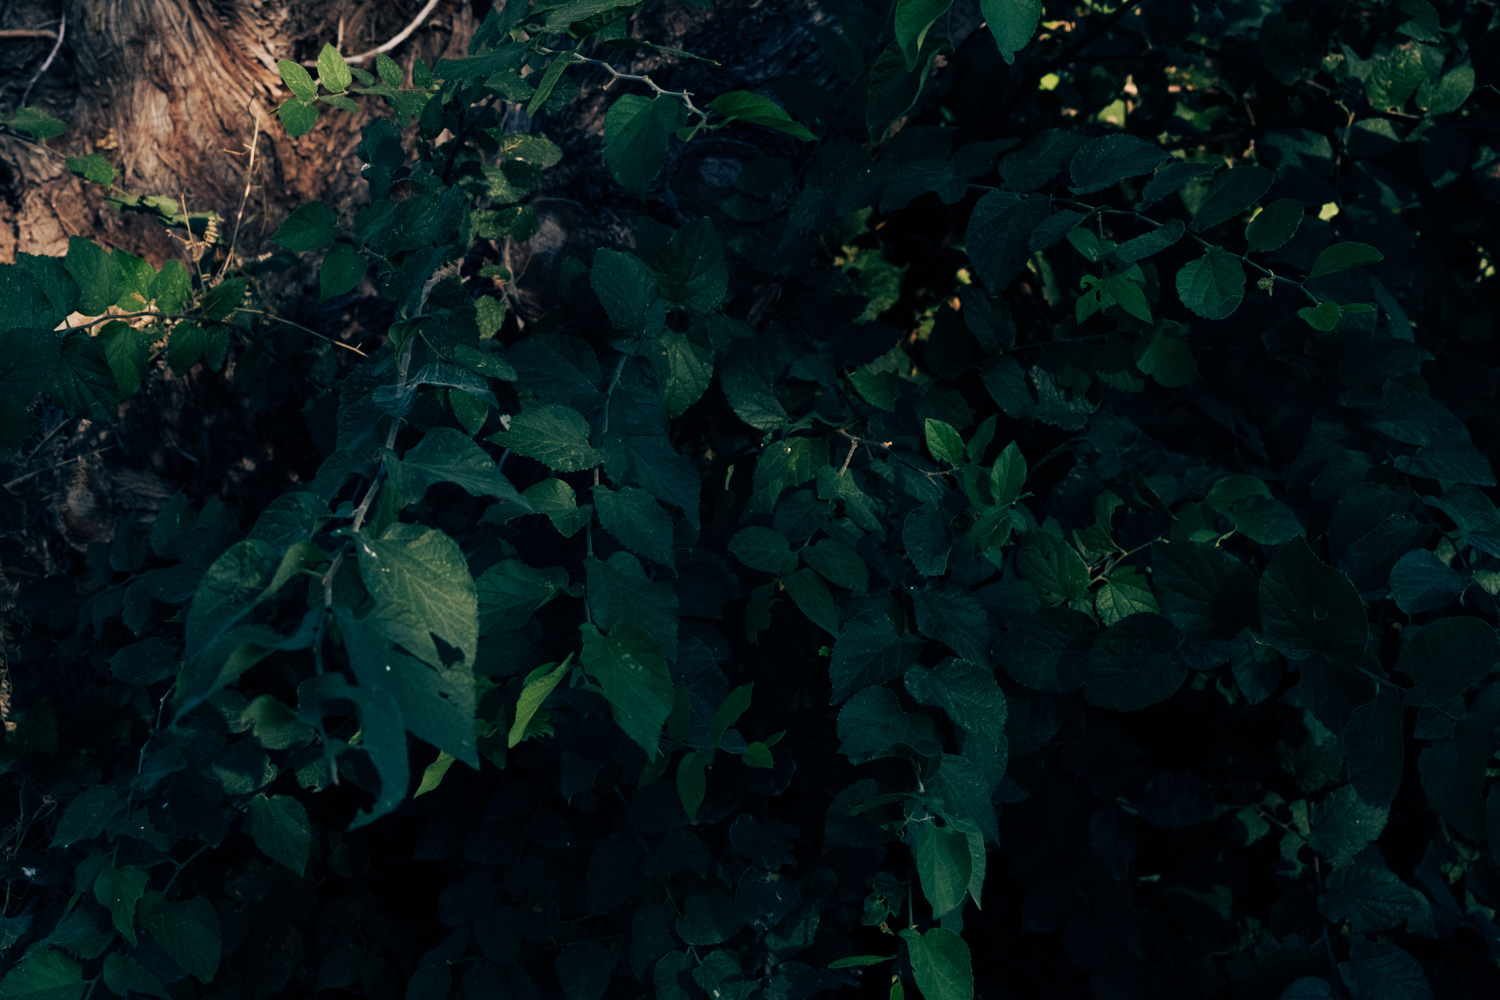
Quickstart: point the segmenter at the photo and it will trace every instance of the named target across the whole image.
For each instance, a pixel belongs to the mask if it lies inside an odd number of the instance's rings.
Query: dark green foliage
[[[363,128],[368,199],[348,218],[315,201],[280,221],[273,242],[318,268],[321,301],[378,289],[389,327],[358,361],[269,316],[256,266],[195,274],[73,237],[66,255],[0,266],[0,444],[19,472],[46,420],[114,421],[152,378],[215,377],[249,408],[307,421],[319,454],[256,509],[231,509],[201,483],[57,567],[5,548],[27,584],[6,661],[17,683],[0,760],[3,800],[23,805],[4,835],[0,997],[82,997],[89,989],[175,998],[321,995],[799,1000],[843,987],[896,1000],[1015,996],[1476,997],[1500,994],[1500,788],[1493,779],[1500,710],[1500,515],[1495,504],[1495,247],[1500,244],[1496,14],[1487,4],[1253,5],[1160,0],[1115,8],[981,0],[977,11],[941,0],[833,4],[809,30],[838,79],[822,89],[803,76],[701,97],[624,77],[604,97],[602,164],[641,213],[633,241],[565,262],[558,311],[513,322],[480,241],[530,239],[540,222],[528,201],[566,148],[537,132],[505,133],[502,102],[549,121],[629,38],[634,1],[511,2],[485,18],[464,59],[353,69],[328,45],[312,74],[284,60],[281,123],[309,143],[320,112],[380,99],[394,113]],[[722,127],[760,144],[717,213],[683,219],[665,179],[679,149]],[[63,124],[23,107],[3,128],[40,142]],[[66,160],[79,178],[113,186],[116,170],[98,153]],[[109,188],[116,200],[190,227],[174,206]]]

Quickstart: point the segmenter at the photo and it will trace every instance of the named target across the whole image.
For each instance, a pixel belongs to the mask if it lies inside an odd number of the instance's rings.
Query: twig
[[[439,0],[430,0],[410,23],[399,33],[383,44],[363,53],[344,57],[346,63],[359,63],[371,59],[380,54],[391,50],[407,39],[425,20],[438,5]],[[302,62],[303,67],[317,67],[316,59]]]
[[[15,478],[3,484],[0,489],[9,490],[27,480],[44,472],[51,471],[87,457],[96,457],[104,452],[113,449],[113,444],[92,452],[89,456],[78,455],[53,465],[38,469]]]
[[[51,66],[64,40],[66,29],[66,15],[63,14],[54,45],[46,59],[36,74],[29,82],[22,95],[18,107],[25,107],[27,100],[32,89],[41,77]]]
[[[162,891],[163,897],[167,894],[181,872],[188,865],[212,845],[205,843],[187,859],[180,863],[172,862],[177,865],[177,869]]]
[[[652,89],[657,97],[668,96],[675,97],[682,101],[688,111],[707,121],[708,112],[698,108],[691,100],[692,93],[685,91],[668,91],[657,84],[648,76],[619,72],[606,61],[578,55],[574,52],[562,52],[540,47],[537,49],[544,54],[556,56],[569,56],[574,63],[600,66],[610,73],[613,79],[624,80],[643,83]]]
[[[57,33],[49,30],[41,29],[0,29],[0,41],[12,40],[57,39]]]
[[[221,280],[231,261],[232,261],[243,219],[244,211],[253,183],[259,128],[259,115],[252,112],[254,127],[249,152],[249,162],[247,168],[247,180],[237,214],[235,228],[228,251],[226,255],[218,276]]]
[[[233,311],[251,313],[265,316],[273,321],[294,327],[328,342],[365,357],[365,353],[356,347],[297,323],[275,315],[266,311],[242,307],[238,307]]]

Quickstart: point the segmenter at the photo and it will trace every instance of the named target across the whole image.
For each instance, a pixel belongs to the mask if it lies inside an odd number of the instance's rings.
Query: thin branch
[[[252,112],[254,127],[249,152],[246,183],[237,214],[235,228],[228,251],[218,275],[221,280],[233,257],[242,223],[245,209],[253,183],[259,128],[259,115]]]
[[[58,38],[58,32],[42,29],[0,29],[0,41],[19,40],[46,39],[50,40]]]
[[[439,0],[430,0],[403,30],[381,45],[362,53],[345,57],[345,62],[350,64],[363,62],[389,51],[402,43],[420,26],[438,5]],[[303,67],[317,67],[316,59],[302,62]]]
[[[237,307],[234,311],[262,315],[273,321],[294,327],[344,349],[348,350],[365,357],[365,353],[356,347],[297,323],[275,315],[266,311],[242,307]]]
[[[75,461],[80,461],[86,457],[95,457],[113,448],[113,444],[93,452],[88,455],[78,455],[53,465],[34,470],[13,479],[3,484],[0,488],[8,491],[14,487],[39,474],[63,467]]]
[[[66,15],[63,14],[54,45],[46,59],[36,74],[29,82],[22,95],[18,107],[25,107],[27,100],[32,89],[39,80],[51,66],[65,38],[66,26]]]
[[[707,120],[708,112],[698,108],[691,100],[692,93],[685,91],[668,91],[657,84],[648,76],[619,72],[606,61],[578,55],[574,52],[562,52],[540,47],[537,49],[544,54],[556,56],[568,56],[574,63],[600,66],[610,73],[613,79],[624,80],[642,83],[651,88],[657,97],[668,96],[677,98],[682,101],[688,111],[699,116],[702,120]]]

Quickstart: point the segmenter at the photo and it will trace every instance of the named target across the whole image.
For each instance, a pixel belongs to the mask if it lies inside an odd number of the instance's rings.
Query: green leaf
[[[980,10],[995,40],[1000,53],[1007,65],[1013,64],[1016,54],[1029,43],[1040,21],[1043,6],[1040,0],[980,0]],[[930,996],[927,1000],[940,1000]]]
[[[201,895],[185,901],[167,903],[160,892],[151,891],[145,894],[140,907],[142,925],[180,966],[204,983],[212,982],[218,969],[221,957],[221,932],[217,914],[209,901]]]
[[[85,179],[107,187],[112,186],[117,175],[115,169],[102,154],[95,153],[79,157],[67,157],[64,162],[69,171]]]
[[[262,852],[300,876],[304,873],[310,852],[311,834],[307,813],[302,804],[290,796],[279,795],[268,797],[263,794],[252,797],[248,809],[249,828],[253,840]]]
[[[303,205],[291,213],[272,236],[271,241],[292,251],[303,252],[321,248],[333,242],[340,234],[337,214],[318,200]]]
[[[1283,198],[1270,203],[1252,219],[1246,230],[1247,252],[1254,253],[1270,252],[1281,248],[1295,235],[1305,215],[1305,209],[1301,202],[1291,198]]]
[[[1305,533],[1290,507],[1272,498],[1269,488],[1257,477],[1246,475],[1232,475],[1220,479],[1209,492],[1204,504],[1228,518],[1235,528],[1260,544],[1279,545]]]
[[[894,28],[896,40],[906,60],[906,69],[913,72],[916,68],[916,61],[926,35],[932,24],[952,6],[952,0],[897,0],[894,15]]]
[[[970,734],[984,737],[995,743],[1004,743],[1007,703],[990,667],[957,659],[948,659],[929,672],[916,665],[906,672],[905,687],[918,703],[942,708],[953,722]]]
[[[48,115],[39,109],[32,107],[19,107],[8,124],[19,131],[25,132],[45,144],[45,140],[63,134],[68,129],[65,123]]]
[[[414,799],[439,787],[443,778],[457,758],[444,751],[440,751],[438,757],[425,768],[417,789],[413,794]]]
[[[1186,329],[1171,321],[1166,321],[1149,331],[1138,341],[1133,350],[1134,362],[1141,372],[1152,377],[1160,384],[1169,388],[1177,388],[1191,383],[1200,377],[1196,361],[1187,344]]]
[[[1176,289],[1183,304],[1199,316],[1213,320],[1225,319],[1237,309],[1244,296],[1245,275],[1239,260],[1232,254],[1215,247],[1201,257],[1183,266],[1176,276]]]
[[[146,873],[130,865],[120,870],[110,864],[100,870],[92,886],[95,898],[110,911],[113,925],[133,947],[137,942],[134,920],[137,905],[144,893],[149,881]]]
[[[729,540],[728,549],[740,562],[753,569],[775,574],[787,573],[795,569],[798,563],[796,555],[791,552],[786,538],[771,528],[751,526],[740,530]]]
[[[1310,811],[1310,831],[1307,842],[1313,850],[1334,863],[1351,859],[1379,836],[1386,823],[1389,811],[1363,803],[1351,785],[1343,785],[1332,792],[1321,802],[1313,805]]]
[[[305,103],[297,100],[289,100],[281,106],[277,114],[289,136],[295,138],[310,133],[315,126],[318,116],[318,109],[309,102]]]
[[[130,992],[141,993],[167,1000],[171,1000],[171,996],[156,976],[149,972],[131,957],[118,952],[111,952],[104,957],[103,974],[105,984],[112,992],[120,996],[127,996]]]
[[[629,550],[643,557],[651,559],[675,571],[675,558],[673,548],[673,527],[671,517],[647,491],[631,487],[612,490],[605,487],[595,487],[591,495],[601,524]]]
[[[1493,749],[1493,727],[1488,718],[1468,718],[1457,722],[1452,731],[1452,738],[1441,739],[1422,751],[1417,762],[1423,790],[1435,811],[1460,833],[1474,840],[1482,839],[1486,832],[1485,808],[1482,796]]]
[[[734,725],[750,706],[754,686],[753,682],[734,688],[715,712],[709,723],[709,740],[716,748],[720,745],[722,736],[727,729]]]
[[[1268,190],[1276,177],[1273,171],[1257,166],[1239,166],[1217,174],[1210,184],[1194,215],[1190,228],[1195,232],[1203,232],[1244,213]]]
[[[821,576],[830,582],[862,594],[869,588],[869,571],[863,559],[849,546],[836,540],[825,538],[810,546],[804,547],[800,553],[803,560]]]
[[[905,519],[902,530],[902,541],[908,557],[917,573],[926,577],[942,576],[945,572],[954,538],[950,525],[952,519],[949,512],[932,504],[923,504],[912,509]]]
[[[78,1000],[83,996],[84,986],[81,966],[58,950],[48,948],[22,959],[9,970],[0,982],[0,998],[7,1000]]]
[[[592,624],[582,624],[583,648],[580,661],[585,670],[596,678],[611,706],[613,717],[622,730],[644,750],[651,760],[657,756],[662,726],[671,712],[674,700],[673,686],[660,646],[645,629],[629,622],[621,622],[610,629],[607,636]]]
[[[931,736],[932,728],[929,717],[902,712],[897,695],[883,687],[868,687],[851,697],[839,712],[835,730],[841,742],[839,750],[855,765],[880,756],[887,747],[897,743],[915,744]]]
[[[64,266],[81,290],[75,310],[87,316],[99,315],[118,302],[125,289],[124,276],[120,268],[119,259],[92,242],[77,236],[70,236]]]
[[[576,472],[598,465],[604,457],[590,445],[588,423],[580,413],[570,407],[559,404],[550,404],[513,415],[508,431],[498,432],[487,439],[527,457],[535,459],[559,472]]]
[[[861,955],[855,955],[835,960],[827,966],[831,969],[838,969],[873,965],[892,960],[895,956]]]
[[[676,920],[675,929],[684,942],[693,947],[705,947],[722,943],[728,940],[745,925],[745,920],[731,898],[725,893],[716,889],[708,889],[690,895],[683,903],[683,915]]]
[[[547,664],[537,668],[528,675],[516,706],[515,719],[507,738],[507,748],[513,748],[524,740],[528,725],[550,694],[572,669],[572,654],[559,664]]]
[[[351,72],[343,56],[330,44],[325,43],[319,54],[317,61],[321,83],[326,89],[335,94],[341,94],[347,90],[353,81]],[[299,93],[299,96],[307,96]]]
[[[416,628],[413,637],[418,645],[410,650],[435,665],[440,662],[428,631],[463,653],[468,664],[474,661],[478,631],[476,591],[462,552],[454,541],[440,530],[395,522],[378,538],[365,531],[358,536],[358,556],[361,579],[377,604],[377,612],[412,619]]]
[[[569,591],[567,572],[558,566],[539,570],[531,567],[519,559],[505,559],[488,568],[476,581],[476,592],[479,606],[481,634],[518,629],[524,626],[534,611],[560,594]]]
[[[1420,962],[1410,954],[1393,944],[1356,939],[1351,944],[1349,961],[1340,964],[1340,973],[1353,995],[1364,1000],[1433,1000],[1433,991]]]
[[[1016,442],[1012,441],[1004,448],[992,467],[990,477],[990,486],[991,496],[995,504],[1003,506],[1013,504],[1020,498],[1028,472],[1027,463]]]
[[[1425,78],[1416,89],[1416,105],[1430,115],[1449,114],[1460,109],[1474,89],[1476,80],[1475,69],[1470,65],[1459,65],[1448,71],[1435,83]]]
[[[832,685],[830,704],[839,704],[849,699],[852,694],[869,686],[882,684],[896,677],[902,665],[902,641],[886,618],[875,623],[859,619],[846,623],[831,650],[829,674]]]
[[[837,638],[839,634],[839,616],[834,600],[822,578],[814,570],[803,568],[782,575],[780,582],[800,610],[817,625]]]
[[[1259,584],[1259,605],[1265,638],[1281,653],[1297,661],[1318,653],[1336,665],[1354,665],[1363,655],[1367,640],[1366,613],[1360,594],[1348,577],[1319,561],[1301,536],[1292,540],[1269,564]]]
[[[727,292],[728,276],[721,242],[710,220],[704,216],[680,229],[651,259],[651,267],[656,273],[662,297],[698,315],[706,315],[714,312],[721,304]],[[712,362],[710,354],[705,364]]]
[[[1166,617],[1150,613],[1137,613],[1104,630],[1088,654],[1085,698],[1091,705],[1119,712],[1137,711],[1164,701],[1177,691],[1187,677],[1187,668],[1180,651],[1181,633]]]
[[[1375,700],[1353,707],[1342,734],[1342,746],[1350,782],[1363,802],[1373,807],[1388,809],[1397,795],[1404,771],[1403,712],[1400,696],[1389,685],[1381,685]]]
[[[1329,332],[1337,326],[1341,315],[1339,304],[1331,300],[1326,300],[1313,307],[1302,307],[1297,310],[1297,315],[1306,322],[1314,329],[1323,332]]]
[[[1087,594],[1090,586],[1088,566],[1078,552],[1060,538],[1046,531],[1032,531],[1025,536],[1015,558],[1016,571],[1019,576],[1036,587],[1048,601],[1079,600]]]
[[[789,135],[799,140],[809,142],[815,141],[816,136],[802,124],[796,121],[782,108],[768,98],[743,90],[724,93],[709,103],[710,109],[726,117],[769,128]]]
[[[1118,134],[1094,138],[1085,143],[1072,157],[1069,170],[1074,194],[1092,193],[1112,186],[1125,178],[1151,173],[1157,165],[1171,157],[1161,147],[1130,135]]]
[[[398,63],[383,52],[376,55],[376,69],[383,83],[392,88],[398,88],[402,86],[405,76],[404,72]]]
[[[919,97],[929,74],[933,58],[939,54],[953,51],[949,41],[928,35],[915,61],[916,71],[906,69],[906,58],[897,42],[893,41],[883,49],[870,67],[866,95],[866,123],[872,143],[883,141],[892,124],[908,113]]]
[[[911,928],[901,929],[900,935],[907,945],[914,976],[925,1000],[972,1000],[974,989],[972,965],[968,946],[958,934],[939,926],[921,934]]]
[[[1436,610],[1461,594],[1468,584],[1461,575],[1439,559],[1435,553],[1421,549],[1405,553],[1393,566],[1388,583],[1391,598],[1404,613],[1413,614]]]
[[[1460,697],[1473,685],[1488,677],[1500,661],[1500,638],[1489,624],[1475,617],[1456,616],[1440,619],[1422,627],[1404,644],[1395,669],[1413,678],[1417,683],[1405,695],[1406,705],[1441,707]]]
[[[1311,279],[1339,272],[1383,260],[1384,256],[1379,250],[1366,244],[1357,242],[1341,242],[1328,247],[1319,253],[1308,276]]]
[[[912,852],[923,891],[935,916],[941,916],[961,906],[964,901],[972,871],[968,840],[963,833],[951,827],[937,827],[931,822],[918,822],[909,827],[913,840]]]
[[[978,274],[992,293],[998,294],[1022,271],[1030,254],[1029,243],[1031,231],[1050,215],[1049,199],[1042,197],[1017,198],[1004,192],[988,192],[975,206],[966,232],[965,249]]]
[[[925,422],[925,437],[929,452],[938,460],[957,467],[966,463],[966,456],[962,441],[956,429],[944,421],[928,417]]]
[[[150,294],[158,310],[169,315],[175,315],[182,312],[190,304],[192,293],[191,278],[183,264],[174,257],[164,261],[152,282]]]
[[[958,656],[971,662],[982,663],[987,661],[991,630],[987,612],[974,593],[963,587],[934,582],[919,590],[909,591],[913,601],[918,631],[948,645]]]
[[[712,754],[690,751],[683,754],[678,764],[675,781],[680,801],[690,821],[694,820],[706,794],[705,766]]]
[[[118,792],[106,785],[94,785],[85,790],[69,802],[53,832],[51,846],[55,848],[61,848],[77,842],[91,840],[104,831],[106,824],[124,807],[124,801]]]
[[[365,826],[395,809],[406,795],[410,777],[407,746],[401,710],[396,700],[389,692],[378,687],[350,686],[341,674],[325,674],[303,684],[298,690],[301,704],[317,706],[330,701],[350,700],[356,705],[362,738],[358,749],[367,752],[380,779],[380,790],[376,800],[369,809],[361,809],[349,826],[350,831]]]
[[[665,96],[651,99],[637,95],[626,94],[617,99],[605,115],[605,160],[616,180],[629,191],[641,197],[660,172],[665,162],[666,148],[669,136],[685,124],[686,112],[680,98]]]
[[[362,253],[351,244],[339,242],[330,247],[322,262],[319,273],[320,291],[320,302],[343,295],[355,289],[363,279],[368,269],[368,262]]]
[[[604,307],[615,329],[630,337],[654,336],[663,328],[666,315],[656,276],[645,263],[633,254],[602,249],[596,251],[593,267],[590,272],[590,285]]]
[[[1424,502],[1443,511],[1455,522],[1466,541],[1475,548],[1491,556],[1500,557],[1500,513],[1487,495],[1469,485],[1457,485],[1447,490],[1440,499],[1429,496],[1423,496]]]
[[[306,100],[311,100],[317,97],[317,87],[310,74],[297,63],[289,60],[282,59],[277,61],[277,67],[283,81],[296,97]]]
[[[473,497],[492,496],[511,506],[518,513],[528,513],[529,505],[486,452],[468,436],[456,429],[437,427],[428,431],[419,444],[404,455],[393,475],[407,496],[418,501],[432,484],[443,482],[454,483]]]
[[[1325,918],[1336,924],[1347,919],[1353,932],[1357,934],[1378,933],[1396,928],[1419,907],[1420,896],[1384,866],[1366,862],[1355,863],[1335,870],[1328,876],[1325,895],[1319,900],[1319,910]]]

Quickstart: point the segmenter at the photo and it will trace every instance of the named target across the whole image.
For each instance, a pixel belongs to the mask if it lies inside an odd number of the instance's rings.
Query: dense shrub
[[[0,265],[0,437],[20,476],[61,419],[110,423],[145,385],[185,376],[220,381],[249,414],[302,415],[316,458],[278,457],[265,480],[292,484],[261,509],[234,509],[205,482],[71,555],[12,535],[0,548],[18,593],[6,653],[13,689],[3,752],[3,997],[332,995],[796,1000],[839,988],[946,1000],[1004,996],[1479,997],[1500,992],[1500,793],[1491,782],[1499,708],[1500,516],[1495,507],[1494,247],[1500,242],[1499,38],[1493,4],[1199,2],[1048,6],[1033,0],[826,2],[833,20],[811,27],[831,68],[706,100],[629,76],[613,81],[602,152],[617,183],[643,200],[633,242],[563,265],[558,309],[519,323],[494,248],[536,233],[529,197],[562,153],[544,134],[548,110],[609,78],[601,62],[630,47],[628,1],[511,2],[485,20],[466,57],[404,75],[384,56],[369,74],[325,48],[316,78],[285,61],[284,129],[315,143],[317,115],[381,97],[392,112],[362,130],[368,203],[350,218],[312,202],[278,223],[279,255],[246,261],[168,201],[113,191],[115,200],[222,250],[160,267],[75,236],[65,256]],[[678,219],[661,177],[669,151],[719,128],[776,130],[782,154],[749,160],[714,218]],[[347,296],[373,273],[392,320],[365,349],[272,315],[262,277],[317,251],[323,299]],[[4,127],[43,143],[66,126],[25,108]],[[75,174],[112,186],[115,168],[101,154],[68,159]],[[538,116],[540,132],[505,132],[507,102]]]

